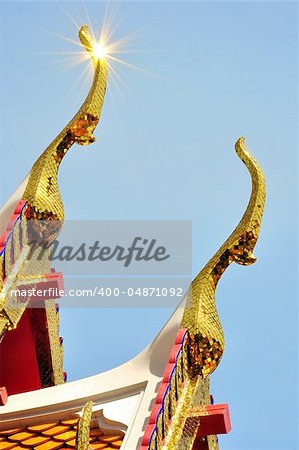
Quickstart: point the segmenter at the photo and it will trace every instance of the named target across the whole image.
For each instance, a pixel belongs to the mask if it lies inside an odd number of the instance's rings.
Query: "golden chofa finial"
[[[79,31],[79,38],[82,44],[85,48],[90,54],[95,65],[98,61],[102,61],[106,59],[107,54],[108,50],[105,44],[101,38],[99,41],[92,39],[89,33],[87,25],[83,25]]]
[[[195,278],[192,283],[186,307],[183,316],[181,327],[188,329],[190,337],[189,354],[189,367],[191,375],[205,377],[215,370],[219,363],[224,350],[224,336],[217,312],[215,300],[215,290],[220,278],[228,266],[233,262],[243,265],[252,264],[256,259],[253,254],[253,250],[257,241],[261,224],[266,192],[264,175],[259,165],[246,148],[244,138],[240,137],[236,143],[235,148],[238,155],[249,171],[252,179],[252,193],[246,210],[239,224],[230,236]]]
[[[57,176],[60,163],[67,152],[74,143],[82,145],[87,145],[95,141],[93,133],[99,121],[105,94],[107,82],[108,64],[104,57],[97,57],[94,50],[98,44],[91,37],[88,31],[88,27],[85,25],[79,30],[79,37],[81,42],[89,53],[93,62],[94,68],[94,75],[92,84],[89,92],[81,107],[73,118],[46,149],[35,163],[31,170],[28,182],[23,195],[23,199],[27,202],[25,213],[27,219],[47,220],[51,219],[63,221],[64,217],[64,209],[58,186]]]

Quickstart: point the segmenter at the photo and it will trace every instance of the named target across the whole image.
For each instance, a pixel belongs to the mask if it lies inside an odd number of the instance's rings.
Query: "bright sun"
[[[93,55],[98,59],[104,59],[107,55],[107,49],[100,41],[99,43],[95,43],[93,47]]]

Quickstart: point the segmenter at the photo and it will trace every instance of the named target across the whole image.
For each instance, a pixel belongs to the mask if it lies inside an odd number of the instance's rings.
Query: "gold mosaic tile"
[[[256,261],[253,252],[258,236],[261,224],[263,209],[265,201],[265,181],[263,173],[259,165],[245,147],[244,137],[237,141],[235,148],[239,157],[244,163],[251,174],[252,182],[252,192],[248,206],[239,224],[230,236],[196,277],[192,283],[182,321],[181,326],[189,331],[190,338],[189,353],[189,370],[192,377],[206,377],[214,371],[218,365],[224,351],[224,335],[218,315],[215,300],[215,291],[220,278],[228,266],[233,262],[243,265],[250,265]]]
[[[4,234],[5,239],[1,248],[0,263],[0,290],[7,286],[9,277],[16,265],[21,264],[11,282],[10,288],[15,289],[19,287],[21,279],[40,275],[42,276],[50,271],[50,267],[46,267],[50,260],[46,257],[34,262],[30,257],[30,263],[27,257],[30,251],[30,239],[34,238],[49,243],[56,237],[60,230],[64,219],[64,208],[58,186],[58,171],[61,161],[73,144],[86,145],[95,141],[93,133],[99,121],[107,84],[108,65],[105,59],[96,58],[91,49],[94,44],[86,26],[82,26],[79,32],[79,39],[90,55],[94,64],[94,78],[89,92],[80,109],[37,160],[30,171],[29,178],[22,197],[23,208],[14,211],[18,220],[10,235]],[[62,348],[59,341],[58,327],[59,323],[54,305],[47,301],[46,310],[48,335],[51,351],[50,364],[43,356],[44,342],[35,335],[35,339],[40,369],[42,388],[65,381],[62,366]],[[16,328],[30,299],[23,300],[14,299],[13,307],[5,301],[0,307],[0,338],[7,332]]]

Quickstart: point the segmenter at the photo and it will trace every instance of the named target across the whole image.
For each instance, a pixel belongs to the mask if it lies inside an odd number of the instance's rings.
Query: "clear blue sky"
[[[195,275],[236,225],[245,208],[250,190],[249,176],[234,152],[234,142],[241,134],[247,138],[247,144],[263,167],[267,181],[267,201],[262,232],[255,252],[259,262],[248,268],[232,265],[217,288],[217,302],[226,337],[227,347],[221,364],[212,378],[212,391],[217,403],[230,403],[233,429],[229,436],[220,437],[221,450],[296,450],[296,349],[297,345],[296,322],[296,219],[297,205],[296,62],[297,4],[288,2],[132,3],[117,4],[115,17],[123,18],[114,38],[137,32],[138,36],[132,48],[141,52],[123,55],[126,61],[156,75],[123,67],[117,68],[128,89],[118,82],[118,90],[110,81],[110,93],[106,99],[101,123],[96,131],[97,143],[89,147],[74,147],[62,164],[59,181],[68,219],[191,219],[193,224],[193,269]],[[1,203],[7,199],[28,171],[35,159],[66,123],[83,99],[87,84],[74,86],[87,64],[66,68],[64,52],[76,51],[79,47],[58,37],[62,35],[76,40],[77,29],[56,2],[11,2],[1,2]],[[154,336],[170,314],[169,309],[141,310],[61,310],[61,326],[65,349],[65,367],[71,380],[97,373],[117,365],[138,353]],[[105,4],[95,1],[83,3],[66,2],[61,5],[77,23],[86,22],[86,9],[95,28],[101,25]]]

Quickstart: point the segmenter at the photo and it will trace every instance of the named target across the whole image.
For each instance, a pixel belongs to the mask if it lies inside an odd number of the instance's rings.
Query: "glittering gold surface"
[[[242,265],[247,265],[254,262],[253,250],[257,240],[260,228],[265,198],[265,183],[263,174],[258,164],[246,149],[243,137],[236,142],[236,151],[250,172],[252,180],[252,191],[249,203],[244,215],[239,224],[230,236],[195,279],[192,284],[181,324],[181,332],[185,332],[180,352],[173,366],[173,370],[168,380],[168,387],[162,400],[156,399],[156,404],[161,402],[161,409],[155,420],[153,430],[149,442],[148,449],[163,450],[194,450],[195,439],[201,420],[191,412],[210,404],[209,383],[209,374],[217,367],[224,349],[224,337],[218,316],[215,303],[215,291],[218,281],[230,263],[234,261]],[[200,438],[204,447],[210,450],[219,450],[217,436],[211,436]],[[161,386],[165,385],[164,377]],[[145,430],[150,433],[151,428]]]
[[[79,422],[76,437],[76,450],[88,450],[89,446],[89,440],[90,426],[92,414],[92,409],[93,403],[92,401],[88,401],[83,408],[82,413],[82,415]]]
[[[64,210],[62,200],[59,192],[57,178],[59,166],[64,156],[74,143],[86,145],[95,141],[93,132],[100,118],[107,82],[107,62],[103,59],[97,59],[90,53],[93,43],[86,25],[79,30],[79,37],[82,43],[90,54],[94,67],[94,76],[92,85],[86,99],[75,116],[46,149],[35,163],[30,172],[29,179],[23,194],[23,200],[24,206],[20,214],[16,215],[17,221],[13,225],[12,233],[8,232],[8,238],[5,242],[5,248],[0,251],[0,265],[1,269],[0,282],[0,341],[7,331],[15,329],[25,309],[28,305],[30,298],[14,298],[9,295],[11,291],[21,286],[32,285],[42,279],[45,274],[50,273],[50,261],[47,250],[41,259],[33,254],[28,258],[30,250],[30,241],[38,239],[49,241],[53,240],[59,232],[64,218]],[[46,325],[45,333],[47,333],[51,352],[51,361],[46,364],[42,349],[43,341],[36,335],[36,344],[37,352],[40,356],[41,378],[45,381],[41,385],[46,386],[63,382],[62,357],[62,348],[59,338],[58,316],[54,301],[46,300],[43,305]],[[40,314],[35,307],[32,311],[32,316]]]
[[[24,241],[18,258],[13,265],[9,259],[8,247],[6,245],[5,254],[5,281],[2,292],[2,303],[0,313],[0,317],[3,317],[3,322],[0,332],[3,336],[5,330],[10,330],[15,329],[25,309],[28,305],[30,299],[25,297],[18,298],[15,294],[11,295],[14,291],[22,286],[34,285],[36,282],[40,281],[45,274],[50,272],[50,263],[48,255],[46,251],[44,257],[39,260],[35,254],[30,259],[26,259],[30,249],[26,241],[27,237],[26,230],[27,230],[26,221],[22,221],[22,225]],[[13,244],[15,251],[17,248],[17,243],[13,240]]]
[[[58,187],[57,175],[60,163],[67,152],[74,143],[85,145],[94,142],[93,132],[99,120],[105,94],[107,81],[107,62],[103,59],[98,59],[92,58],[94,63],[94,77],[92,85],[88,95],[82,106],[74,117],[69,123],[46,149],[36,162],[32,168],[28,182],[23,195],[23,199],[27,201],[26,216],[29,219],[45,220],[52,219],[59,221],[64,220],[64,209]],[[83,26],[79,33],[80,40],[89,53],[92,41],[89,35],[87,26]]]
[[[253,252],[260,229],[265,198],[265,181],[261,168],[245,147],[244,138],[240,138],[235,145],[237,154],[244,163],[249,171],[252,179],[252,193],[245,213],[239,224],[230,236],[193,281],[182,321],[181,327],[188,329],[190,335],[189,362],[190,374],[194,377],[198,376],[205,377],[215,370],[220,360],[224,350],[224,336],[217,312],[215,301],[215,292],[218,281],[228,266],[233,262],[243,265],[249,265],[256,261]]]
[[[48,328],[49,342],[51,350],[52,359],[53,379],[55,385],[59,384],[64,382],[63,359],[63,345],[61,345],[59,337],[59,314],[56,310],[55,302],[51,300],[47,300],[45,303],[45,309],[47,320]]]
[[[187,336],[183,345],[182,350],[177,361],[174,374],[171,380],[168,396],[173,399],[178,398],[172,401],[171,414],[169,415],[167,396],[164,402],[161,416],[163,420],[157,423],[157,450],[191,450],[193,446],[194,441],[199,424],[196,418],[192,424],[189,418],[193,409],[197,407],[202,407],[210,403],[209,381],[209,377],[203,378],[199,377],[195,378],[188,376],[189,370],[188,353],[188,349],[190,342]],[[218,450],[218,445],[216,442],[216,437],[210,436],[209,450]],[[162,431],[162,422],[163,424],[164,434]]]

